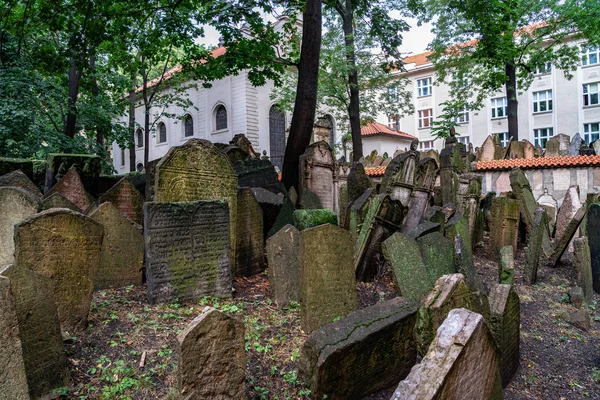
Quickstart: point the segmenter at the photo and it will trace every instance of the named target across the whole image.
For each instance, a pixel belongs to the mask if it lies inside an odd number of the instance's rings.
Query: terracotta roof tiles
[[[365,170],[366,175],[373,177],[383,176],[385,173],[386,167],[384,166],[380,166],[378,167],[366,167]]]
[[[385,125],[381,123],[373,121],[364,126],[361,127],[361,136],[367,136],[379,134],[395,136],[406,138],[411,140],[416,138],[416,137],[404,132],[400,131],[396,131],[389,128]]]
[[[600,166],[600,155],[595,155],[591,156],[571,156],[545,157],[525,159],[522,158],[506,160],[478,161],[476,169],[478,171],[501,170],[509,170],[516,167],[523,169],[546,168],[554,168],[561,167],[566,168],[571,167]]]

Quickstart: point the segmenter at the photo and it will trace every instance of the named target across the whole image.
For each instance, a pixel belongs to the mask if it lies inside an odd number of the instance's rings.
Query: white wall
[[[386,151],[391,158],[397,150],[401,150],[410,149],[411,141],[406,139],[389,137],[390,136],[374,136],[368,137],[370,136],[363,136],[362,140],[363,144],[363,154],[366,156],[370,154],[373,150],[377,151],[378,155],[383,155]]]

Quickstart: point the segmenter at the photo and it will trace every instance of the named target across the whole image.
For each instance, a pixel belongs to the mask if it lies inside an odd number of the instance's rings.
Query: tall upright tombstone
[[[589,304],[593,299],[593,284],[591,260],[590,253],[590,249],[587,237],[583,237],[579,238],[575,238],[573,242],[574,246],[575,266],[577,273],[577,285],[582,288],[586,300]]]
[[[418,163],[415,179],[414,189],[409,202],[409,211],[403,223],[402,231],[407,234],[420,223],[424,213],[429,205],[430,200],[433,194],[433,190],[438,170],[436,160],[429,158],[424,158]]]
[[[148,202],[144,205],[144,235],[146,258],[147,296],[150,303],[169,302],[176,298],[181,301],[192,301],[206,296],[231,297],[232,283],[229,219],[229,211],[226,201],[174,202],[170,203]]]
[[[49,393],[52,389],[67,385],[69,377],[68,365],[60,329],[60,324],[57,310],[49,279],[30,270],[13,265],[9,265],[0,269],[0,276],[9,279],[18,325],[18,329],[29,390],[31,398],[38,398]]]
[[[168,152],[156,166],[155,175],[154,202],[192,202],[200,200],[226,200],[229,211],[229,219],[231,251],[231,261],[235,271],[236,250],[237,204],[238,186],[237,177],[227,156],[218,150],[211,142],[201,139],[190,139],[183,145],[170,148]]]
[[[81,211],[86,210],[94,200],[87,192],[79,175],[75,166],[72,166],[67,172],[46,194],[45,198],[55,193],[59,193],[60,194],[78,206]]]
[[[513,286],[506,284],[495,285],[489,292],[490,316],[489,326],[500,352],[500,372],[503,386],[507,386],[516,372],[520,362],[520,300]]]
[[[65,209],[51,209],[31,216],[15,226],[15,264],[50,278],[54,298],[56,302],[62,331],[72,334],[86,329],[88,316],[94,288],[94,284],[100,263],[101,249],[103,237],[103,226],[98,222],[77,212]]]
[[[130,285],[141,285],[144,256],[144,239],[138,228],[135,227],[133,222],[124,217],[112,203],[105,202],[88,216],[104,226],[104,236],[102,244],[100,266],[95,281],[95,289],[118,288]]]
[[[528,243],[526,255],[526,262],[523,274],[523,278],[526,284],[531,285],[537,281],[537,273],[541,256],[542,256],[542,242],[547,223],[547,214],[543,207],[538,207],[535,212],[530,234],[528,238]]]
[[[19,336],[19,325],[16,312],[9,279],[5,277],[0,277],[0,370],[2,373],[2,379],[0,379],[0,396],[8,400],[30,400],[27,378],[26,375],[21,343]]]
[[[502,159],[503,150],[501,142],[498,135],[489,135],[485,140],[482,145],[478,154],[477,161],[486,161],[497,160]]]
[[[299,297],[298,293],[299,287],[299,267],[298,262],[299,240],[299,230],[292,225],[288,224],[267,240],[266,248],[268,263],[268,273],[271,293],[277,307],[282,308],[289,306],[291,302],[299,302]]]
[[[310,145],[302,155],[299,162],[300,186],[299,191],[300,203],[303,204],[310,193],[314,193],[319,199],[321,206],[316,208],[328,208],[338,213],[337,200],[337,194],[334,183],[337,179],[337,173],[331,147],[324,141],[319,141]]]
[[[560,238],[566,230],[568,224],[582,206],[579,197],[579,189],[578,185],[570,187],[564,197],[556,218],[556,226],[554,236],[556,238]]]
[[[546,143],[546,150],[545,157],[569,156],[570,144],[571,140],[569,136],[561,133],[556,135],[549,139]]]
[[[411,143],[411,150],[395,156],[391,162],[387,167],[381,184],[380,193],[389,195],[392,200],[397,200],[405,207],[409,206],[410,197],[412,193],[415,181],[415,176],[419,160],[419,153]]]
[[[26,190],[15,187],[0,187],[0,266],[8,265],[14,262],[14,226],[26,218],[36,213],[39,203],[39,199]]]
[[[493,197],[492,202],[490,233],[490,239],[493,255],[499,254],[500,249],[506,246],[511,246],[516,254],[518,238],[518,230],[520,219],[520,206],[519,201],[505,197]]]
[[[332,321],[337,317],[343,317],[358,308],[358,303],[352,254],[348,249],[352,249],[353,243],[349,232],[332,224],[326,224],[300,231],[299,250],[299,295],[301,306],[301,325],[304,332],[309,333]]]
[[[249,188],[240,188],[238,193],[237,232],[236,256],[237,274],[241,276],[250,276],[262,272],[265,268],[265,262],[264,255],[265,249],[263,235],[263,219],[262,210],[254,195],[253,191]]]
[[[125,177],[120,180],[112,187],[97,199],[96,203],[98,206],[105,202],[109,202],[115,206],[123,216],[140,225],[143,225],[143,212],[144,196],[136,189],[128,178]]]
[[[482,189],[482,176],[479,174],[461,174],[459,177],[459,184],[457,192],[458,211],[463,214],[467,221],[472,244],[475,245],[474,235],[475,235],[477,220],[480,210],[480,204]]]
[[[588,244],[589,242],[593,283],[593,289],[595,292],[600,294],[600,203],[592,203],[588,209],[587,224]]]

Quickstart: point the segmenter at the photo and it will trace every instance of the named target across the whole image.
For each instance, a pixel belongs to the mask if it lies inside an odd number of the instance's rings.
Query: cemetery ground
[[[246,372],[248,397],[254,399],[309,399],[311,394],[298,375],[298,359],[301,347],[307,336],[300,328],[299,304],[294,303],[287,309],[277,309],[270,298],[267,274],[263,273],[249,278],[235,278],[234,283],[235,293],[232,299],[205,298],[194,304],[171,303],[155,305],[148,304],[144,285],[95,292],[89,320],[90,329],[67,342],[67,349],[71,373],[70,386],[55,391],[55,398],[92,399],[178,399],[176,375],[177,336],[206,305],[210,305],[243,322],[245,326],[245,344],[248,360]],[[593,327],[586,333],[568,323],[568,312],[575,309],[571,304],[567,292],[575,281],[575,272],[568,252],[558,268],[541,267],[536,285],[527,286],[522,283],[523,250],[519,249],[516,259],[516,288],[521,300],[521,364],[515,376],[504,392],[506,399],[600,399],[600,296],[596,295],[589,307]],[[390,271],[383,265],[380,277],[371,283],[357,283],[357,292],[361,308],[396,296]],[[477,271],[487,285],[497,282],[497,263],[489,261],[487,244],[475,251]],[[389,399],[394,387],[368,397],[370,399]]]

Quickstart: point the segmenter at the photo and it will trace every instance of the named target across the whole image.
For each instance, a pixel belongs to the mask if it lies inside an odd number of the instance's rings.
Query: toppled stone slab
[[[564,230],[562,235],[554,245],[554,249],[549,259],[550,265],[556,265],[559,261],[575,234],[577,230],[587,211],[585,207],[581,207],[575,214],[569,222]]]
[[[357,311],[338,321],[324,326],[310,335],[302,347],[299,365],[300,374],[309,385],[314,396],[318,398],[324,397],[336,399],[361,398],[377,391],[388,387],[399,379],[405,377],[416,362],[417,354],[412,332],[416,319],[416,307],[401,296]]]

